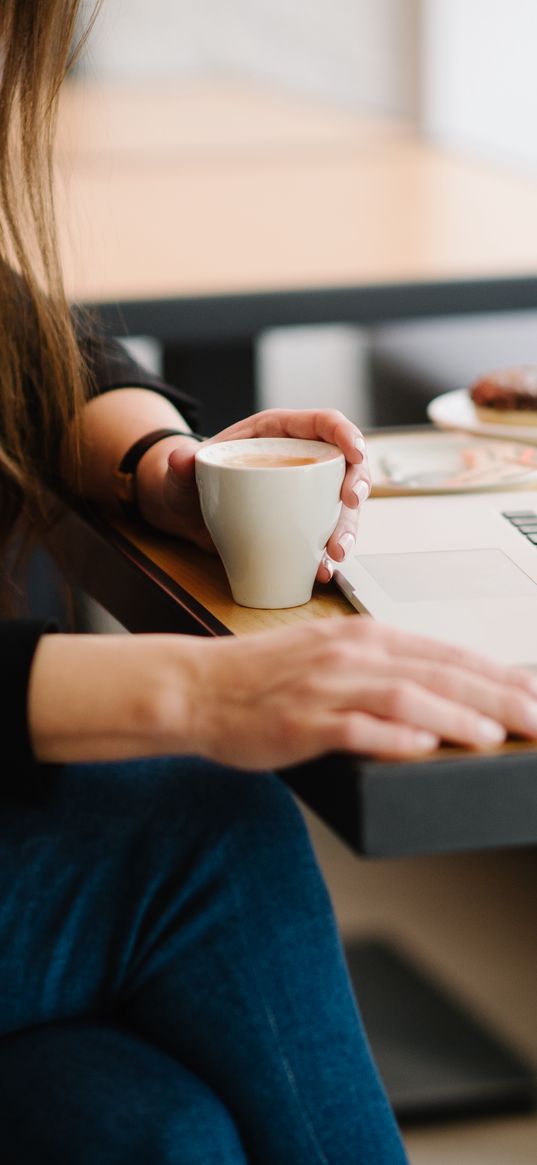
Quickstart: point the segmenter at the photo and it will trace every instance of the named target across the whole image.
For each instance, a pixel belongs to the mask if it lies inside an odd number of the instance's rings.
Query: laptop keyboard
[[[511,524],[533,544],[537,546],[537,511],[525,510],[523,511],[506,511],[502,512],[502,516],[508,520]]]

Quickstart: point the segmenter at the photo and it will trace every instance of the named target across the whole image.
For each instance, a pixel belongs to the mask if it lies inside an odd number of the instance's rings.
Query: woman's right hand
[[[504,667],[463,649],[400,631],[362,616],[349,616],[296,628],[197,644],[193,657],[195,696],[191,711],[195,752],[233,766],[257,768],[284,767],[334,750],[400,759],[434,750],[442,740],[480,750],[500,745],[509,732],[537,740],[537,679],[525,671]]]
[[[282,768],[335,750],[397,759],[430,752],[443,740],[481,750],[501,744],[508,732],[537,740],[537,679],[526,672],[503,667],[460,648],[401,632],[360,615],[349,616],[236,638],[208,639],[175,635],[43,635],[32,664],[29,692],[29,724],[34,752],[38,760],[66,762],[126,759],[145,755],[194,754],[241,768]]]

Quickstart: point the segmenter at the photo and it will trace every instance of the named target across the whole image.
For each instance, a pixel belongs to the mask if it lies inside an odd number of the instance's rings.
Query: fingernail
[[[370,491],[368,484],[364,480],[360,480],[357,484],[353,485],[352,489],[356,496],[359,504],[361,504],[367,500]]]
[[[430,732],[424,731],[415,732],[415,743],[418,750],[428,751],[436,748],[439,744],[439,738]]]
[[[486,744],[499,744],[505,741],[506,735],[506,730],[499,724],[495,721],[487,718],[480,718],[477,724],[477,734],[479,742]]]
[[[361,452],[362,458],[365,454],[366,450],[366,444],[365,440],[361,437],[357,437],[354,443],[355,447],[360,454]]]
[[[353,548],[355,544],[355,538],[353,534],[349,532],[347,532],[342,535],[338,541],[338,545],[343,552],[345,558]]]
[[[334,569],[332,561],[325,555],[322,560],[322,565],[327,571],[331,580],[333,576],[333,571]]]

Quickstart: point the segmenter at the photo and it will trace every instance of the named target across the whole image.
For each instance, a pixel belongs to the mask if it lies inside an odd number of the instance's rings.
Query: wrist
[[[197,688],[193,645],[187,637],[167,635],[130,636],[100,635],[44,635],[35,652],[28,692],[28,722],[32,747],[36,760],[44,762],[68,763],[114,760],[192,752]]]
[[[186,439],[190,442],[199,442],[204,439],[188,430],[169,427],[162,427],[147,431],[137,438],[124,454],[117,468],[114,473],[116,497],[125,515],[135,520],[142,517],[139,507],[137,475],[140,463],[153,447],[155,447],[168,438]]]

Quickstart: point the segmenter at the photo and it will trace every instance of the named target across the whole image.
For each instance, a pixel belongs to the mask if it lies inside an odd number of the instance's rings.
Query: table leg
[[[400,1122],[411,1123],[535,1108],[537,1096],[535,1070],[501,1038],[491,1031],[459,1001],[392,945],[379,941],[356,940],[347,944],[345,950],[349,970],[369,1040],[389,1097]]]

